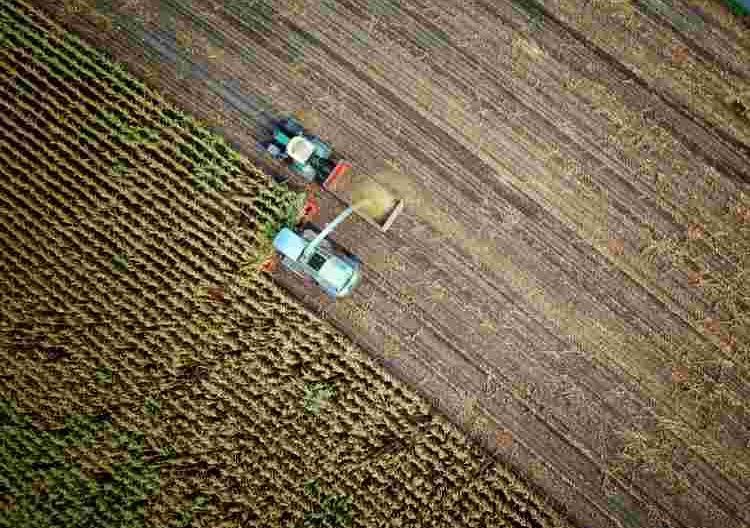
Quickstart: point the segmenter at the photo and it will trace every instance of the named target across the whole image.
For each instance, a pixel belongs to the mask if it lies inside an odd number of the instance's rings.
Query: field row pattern
[[[159,467],[159,487],[146,503],[145,517],[152,526],[171,526],[194,514],[196,526],[298,525],[317,505],[302,488],[312,478],[328,493],[352,496],[354,524],[362,526],[403,525],[556,527],[566,522],[497,460],[489,459],[410,390],[388,376],[335,331],[287,297],[268,277],[245,266],[265,247],[263,226],[281,220],[295,197],[230,150],[223,141],[23,2],[11,1],[2,5],[0,116],[0,219],[0,285],[2,353],[7,362],[0,390],[38,430],[67,430],[69,415],[104,416],[116,429],[143,434],[143,459]],[[87,447],[66,451],[66,457],[92,478],[113,472],[119,454],[107,434],[95,429]],[[336,395],[318,415],[306,411],[302,403],[308,386],[321,381],[335,387]],[[202,187],[193,175],[209,166],[218,189]],[[34,439],[24,433],[12,444],[17,453],[33,452]],[[13,515],[13,505],[0,514],[3,523]],[[253,197],[251,206],[236,197]]]

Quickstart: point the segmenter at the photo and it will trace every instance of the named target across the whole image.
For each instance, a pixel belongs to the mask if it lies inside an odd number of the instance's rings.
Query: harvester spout
[[[302,262],[307,262],[312,256],[319,245],[333,230],[359,208],[366,205],[366,201],[361,201],[349,207],[341,213],[324,228],[305,248],[301,256]]]

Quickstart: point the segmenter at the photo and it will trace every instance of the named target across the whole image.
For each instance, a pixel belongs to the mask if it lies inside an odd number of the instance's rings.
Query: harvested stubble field
[[[0,4],[0,219],[0,346],[3,369],[0,379],[0,526],[11,528],[117,527],[374,526],[509,526],[529,528],[567,526],[567,522],[494,457],[485,453],[413,391],[395,380],[326,323],[294,301],[259,270],[270,251],[267,228],[295,218],[302,204],[299,194],[279,186],[216,135],[24,2],[12,0]]]
[[[347,156],[362,173],[373,175],[406,200],[406,211],[385,237],[356,219],[338,229],[336,238],[366,261],[365,282],[351,301],[333,303],[282,275],[278,280],[388,367],[389,371],[418,388],[492,451],[521,470],[583,526],[746,527],[750,522],[750,327],[748,323],[750,236],[750,24],[715,0],[508,1],[470,0],[280,0],[70,0],[60,3],[32,2],[129,66],[148,82],[212,125],[244,152],[253,151],[256,126],[266,113],[298,113],[306,124]],[[322,196],[325,221],[342,206]]]

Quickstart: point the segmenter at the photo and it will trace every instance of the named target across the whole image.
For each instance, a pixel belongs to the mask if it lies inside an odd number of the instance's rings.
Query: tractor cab
[[[274,123],[272,139],[259,144],[263,149],[275,159],[286,161],[291,170],[301,175],[306,181],[318,183],[325,189],[332,188],[333,184],[337,180],[351,168],[351,164],[345,161],[334,162],[331,158],[331,148],[318,137],[306,134],[300,124],[289,116]]]

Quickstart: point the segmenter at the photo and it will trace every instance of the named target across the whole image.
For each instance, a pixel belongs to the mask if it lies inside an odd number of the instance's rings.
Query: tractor
[[[340,184],[342,177],[352,169],[351,163],[344,161],[334,161],[331,147],[316,136],[306,133],[300,123],[290,116],[272,121],[273,128],[271,138],[258,143],[259,148],[275,159],[285,161],[292,172],[300,175],[309,183],[317,183],[323,189],[349,205],[366,198],[369,205],[356,211],[360,217],[383,232],[387,231],[404,208],[403,201],[394,199],[384,188],[371,179],[368,183],[356,185],[354,189],[345,189],[345,185]],[[283,183],[287,178],[281,178],[276,180]]]
[[[273,159],[286,161],[290,169],[304,178],[307,182],[320,184],[323,189],[330,190],[338,179],[351,169],[351,163],[344,161],[335,162],[331,160],[331,148],[316,136],[305,134],[303,127],[294,118],[288,117],[275,122],[273,128],[273,135],[271,139],[260,143],[260,148],[270,154]]]

